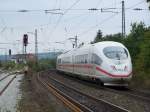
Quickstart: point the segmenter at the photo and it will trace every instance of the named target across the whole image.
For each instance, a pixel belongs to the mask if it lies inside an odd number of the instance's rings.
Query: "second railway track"
[[[40,73],[38,77],[38,79],[42,84],[48,88],[54,89],[52,90],[56,92],[54,92],[52,93],[56,95],[57,94],[61,95],[60,99],[63,100],[64,97],[68,102],[70,102],[78,108],[79,109],[71,109],[76,112],[82,111],[91,112],[128,112],[130,111],[119,106],[113,104],[104,100],[96,98],[80,91],[61,82],[49,76],[46,77],[41,74],[43,73]],[[65,105],[69,105],[71,104],[67,104]]]
[[[1,91],[0,89],[0,96],[3,94],[8,87],[13,81],[16,77],[18,75],[14,75],[11,79],[12,80],[8,80],[10,81],[4,86],[4,89],[3,87]],[[1,79],[3,79],[3,80],[7,78],[9,76],[11,75],[9,75],[7,76]]]
[[[7,75],[1,78],[0,81],[4,80],[5,79],[9,76],[11,76],[9,75],[11,74]]]

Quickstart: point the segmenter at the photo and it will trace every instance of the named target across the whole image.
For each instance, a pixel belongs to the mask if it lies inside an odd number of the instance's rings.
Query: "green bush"
[[[56,66],[56,59],[42,59],[37,62],[39,63],[32,62],[28,62],[27,65],[30,66],[28,67],[34,71],[38,71],[36,72],[50,69],[54,69]]]
[[[25,64],[21,63],[22,64],[16,64],[16,63],[12,61],[9,61],[5,62],[0,62],[0,67],[7,70],[18,70],[23,68]]]

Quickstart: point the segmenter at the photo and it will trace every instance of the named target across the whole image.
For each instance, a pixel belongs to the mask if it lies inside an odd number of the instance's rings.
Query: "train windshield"
[[[112,47],[108,47],[104,48],[103,53],[104,51],[105,56],[111,59],[121,60],[126,59],[128,58],[128,54],[126,50],[127,49],[122,48],[124,47],[114,46],[110,46]]]

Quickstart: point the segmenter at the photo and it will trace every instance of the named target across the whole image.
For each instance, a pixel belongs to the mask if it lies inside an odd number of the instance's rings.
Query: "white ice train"
[[[100,42],[81,47],[82,48],[77,48],[70,51],[62,54],[57,57],[57,69],[58,71],[62,71],[73,75],[76,75],[83,78],[90,79],[101,82],[101,84],[111,86],[128,86],[128,84],[130,81],[132,77],[132,67],[131,58],[129,53],[126,47],[122,44],[117,42],[109,41],[102,41],[104,42]]]

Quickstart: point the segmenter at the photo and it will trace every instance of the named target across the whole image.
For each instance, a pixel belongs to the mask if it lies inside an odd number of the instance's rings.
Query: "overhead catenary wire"
[[[92,12],[93,14],[93,11],[91,9],[92,8],[86,9],[89,11],[87,12],[82,13],[79,17],[84,16],[85,16],[80,22],[79,21],[77,25],[78,27],[81,26],[81,24],[85,23],[86,20],[89,19],[89,14],[90,16]],[[98,2],[96,4],[95,8],[99,8],[98,7],[102,1],[103,0],[98,0]],[[84,15],[85,13],[86,15],[86,16]],[[73,27],[72,29],[74,29]],[[90,12],[90,10],[91,10],[91,11]],[[88,15],[87,15],[87,14],[88,14]]]
[[[21,10],[0,10],[0,12],[10,12],[8,11],[13,12],[20,12],[24,13],[33,12],[39,12],[37,11],[41,12],[45,12],[43,13],[48,12],[52,14],[63,14],[61,15],[59,16],[64,16],[66,13],[64,15],[63,12],[54,12],[56,11],[62,11],[60,10],[64,11],[64,10],[68,11],[73,10],[77,10],[82,11],[80,10],[93,11],[101,11],[101,9],[110,9],[117,10],[122,8],[107,7],[99,8],[94,8],[80,9],[74,9],[71,7],[67,9],[61,9],[60,7],[58,8],[53,7],[55,8],[51,9],[44,9],[30,10],[25,10],[27,9]],[[132,8],[134,7],[141,4],[141,3],[145,3],[145,0],[143,0],[127,8],[125,8],[125,10],[129,10],[130,9],[135,11],[148,10],[150,9],[138,8]],[[36,26],[34,27],[46,26],[50,24],[51,23],[46,23],[48,24],[35,25],[32,27]],[[77,0],[73,5],[77,3],[76,2],[80,1],[81,0]],[[51,12],[52,10],[53,12]]]
[[[14,13],[12,12],[19,13],[29,13],[34,12],[32,13],[36,12],[51,13],[52,14],[56,13],[60,13],[64,15],[66,15],[65,10],[68,10],[66,9],[49,9],[37,10],[33,10],[24,9],[20,10],[0,10],[0,13],[5,13],[10,12]],[[89,10],[94,11],[101,11],[101,9],[108,9],[121,10],[121,8],[117,7],[119,8],[115,7],[105,7],[97,8],[93,7],[95,8],[80,9],[70,9],[67,11],[91,11]],[[145,10],[150,10],[147,8],[143,8],[137,7],[140,9]],[[128,9],[133,10],[135,10],[130,7],[124,9],[130,10]],[[63,12],[57,12],[59,11],[65,11]]]
[[[69,8],[64,11],[63,15],[60,15],[51,33],[51,37],[53,33],[55,31],[61,20],[64,15],[70,10],[79,2],[80,2],[80,0],[76,0]]]
[[[82,36],[86,34],[92,30],[93,29],[106,22],[114,17],[120,13],[121,13],[121,11],[117,13],[112,15],[105,19],[101,21],[97,24],[92,26],[88,29],[78,34],[78,36]],[[125,8],[125,11],[133,8],[137,6],[142,3],[144,3],[145,0],[143,0],[133,5],[128,8]],[[96,10],[98,9],[93,9]],[[112,9],[111,7],[110,9]],[[116,9],[116,8],[115,7],[115,9]]]

